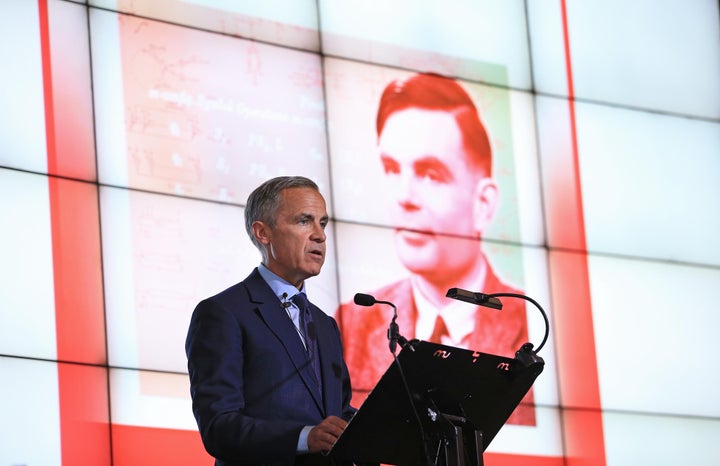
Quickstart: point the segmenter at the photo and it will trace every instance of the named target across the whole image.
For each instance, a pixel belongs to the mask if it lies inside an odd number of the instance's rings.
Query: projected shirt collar
[[[473,332],[475,323],[476,306],[454,300],[448,299],[448,304],[440,310],[423,297],[411,279],[414,300],[418,314],[415,329],[415,338],[422,340],[427,340],[432,334],[438,314],[442,317],[448,330],[448,334],[441,343],[453,346],[459,346],[463,345],[465,339]]]

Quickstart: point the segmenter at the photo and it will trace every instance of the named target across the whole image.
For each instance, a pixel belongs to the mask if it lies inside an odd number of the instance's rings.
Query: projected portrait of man
[[[433,74],[418,74],[407,79],[392,81],[381,95],[376,122],[378,150],[386,178],[396,254],[408,273],[407,277],[376,290],[364,291],[377,299],[394,303],[398,309],[398,322],[402,336],[511,357],[528,339],[524,300],[504,299],[502,311],[475,306],[446,297],[447,290],[454,287],[491,294],[500,292],[521,293],[500,280],[483,251],[481,243],[482,233],[492,220],[499,198],[498,187],[492,177],[492,150],[487,132],[473,102],[461,85],[454,80]],[[391,314],[384,305],[361,308],[351,302],[340,305],[336,317],[341,329],[346,359],[353,382],[353,404],[359,406],[392,361],[386,334]],[[507,422],[534,425],[534,408],[522,404]]]

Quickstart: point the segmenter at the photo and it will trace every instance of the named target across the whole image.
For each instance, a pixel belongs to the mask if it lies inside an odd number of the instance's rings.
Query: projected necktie
[[[321,394],[322,392],[322,382],[320,370],[320,363],[318,351],[317,336],[317,332],[311,315],[309,302],[305,294],[301,292],[295,295],[291,298],[294,303],[299,309],[299,317],[301,330],[304,338],[308,356],[310,362],[318,384]]]
[[[444,322],[444,321],[440,315],[438,315],[435,324],[435,326],[431,335],[428,340],[428,341],[442,344],[443,337],[449,335],[448,330]]]

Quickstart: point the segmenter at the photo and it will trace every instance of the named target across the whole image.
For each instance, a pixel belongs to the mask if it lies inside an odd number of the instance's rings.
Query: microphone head
[[[450,298],[455,299],[477,305],[495,309],[502,310],[502,302],[496,297],[478,292],[472,292],[458,288],[452,288],[447,291],[446,296]]]
[[[376,303],[376,299],[372,296],[367,294],[360,293],[356,293],[354,297],[354,303],[361,306],[371,306],[375,304]]]

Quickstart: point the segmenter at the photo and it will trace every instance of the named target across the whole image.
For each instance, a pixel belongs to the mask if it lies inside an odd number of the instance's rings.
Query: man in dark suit
[[[321,453],[330,449],[355,410],[350,406],[351,390],[349,375],[344,361],[338,327],[333,319],[306,300],[305,279],[319,274],[325,258],[327,214],[325,202],[315,183],[304,177],[278,177],[265,182],[249,196],[245,212],[246,230],[262,255],[262,262],[246,279],[222,292],[199,303],[192,316],[186,342],[193,410],[205,448],[216,460],[216,465],[318,465],[331,463]]]
[[[481,235],[492,219],[498,202],[498,188],[492,177],[492,151],[490,140],[473,101],[461,85],[453,79],[429,73],[392,81],[385,89],[381,97],[376,122],[378,148],[387,183],[382,189],[389,199],[393,220],[396,224],[394,235],[396,253],[410,276],[370,293],[378,300],[394,302],[398,309],[398,322],[402,334],[409,339],[413,338],[511,357],[528,339],[524,300],[504,299],[502,312],[481,308],[446,298],[447,289],[455,287],[486,293],[521,293],[501,281],[482,250]],[[370,310],[359,308],[351,302],[341,305],[336,314],[345,347],[345,356],[353,381],[353,403],[359,407],[392,360],[384,337],[390,318],[387,308],[377,304]],[[531,393],[508,421],[531,426],[535,421]]]

